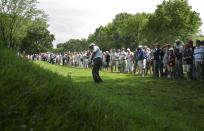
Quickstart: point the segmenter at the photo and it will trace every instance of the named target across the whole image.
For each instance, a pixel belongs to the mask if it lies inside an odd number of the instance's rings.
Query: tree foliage
[[[55,39],[53,33],[52,35],[48,29],[47,30],[47,26],[46,22],[40,19],[36,19],[38,20],[33,21],[31,25],[28,27],[27,31],[27,35],[22,41],[22,43],[20,47],[21,52],[25,51],[26,54],[33,54],[37,53],[50,51],[53,48],[52,41]]]
[[[169,1],[165,1],[160,5],[158,5],[156,10],[155,13],[150,16],[149,19],[148,23],[146,27],[146,36],[148,40],[152,43],[157,42],[162,44],[166,42],[174,42],[174,40],[179,38],[180,39],[184,41],[188,39],[192,39],[198,32],[201,25],[201,20],[198,13],[194,11],[190,10],[193,8],[189,6],[186,0],[171,0]]]
[[[78,52],[82,51],[87,50],[88,44],[86,39],[80,39],[82,40],[78,39],[70,39],[70,40],[64,43],[60,43],[58,44],[56,49],[54,51],[59,53],[71,51],[74,52]]]
[[[46,24],[47,19],[47,15],[45,14],[43,10],[40,10],[36,8],[37,2],[38,4],[37,0],[0,0],[0,44],[3,44],[5,47],[10,48],[17,50],[21,50],[21,52],[24,48],[26,52],[29,49],[24,47],[30,47],[28,48],[32,49],[33,44],[27,42],[27,45],[25,45],[25,39],[29,39],[28,38],[32,41],[34,39],[30,39],[30,38],[37,37],[35,36],[30,37],[32,36],[29,35],[36,35],[35,33],[40,32],[38,31],[34,33],[32,33],[31,34],[30,30],[34,30],[32,28],[33,25],[35,29],[43,27],[40,25],[42,24],[38,25],[40,23],[34,25],[34,23],[40,19],[40,20],[45,22]],[[45,35],[45,37],[47,33],[45,30],[49,32],[47,29],[48,26],[46,26],[42,29],[39,30],[44,30]],[[45,41],[41,41],[41,42],[45,42],[46,40]],[[22,42],[24,39],[24,43]],[[48,37],[44,38],[47,39],[47,38]],[[42,44],[44,43],[39,43]]]
[[[188,3],[186,0],[165,0],[162,4],[158,5],[154,13],[150,14],[144,13],[131,14],[125,13],[120,13],[116,15],[112,22],[105,26],[101,26],[96,29],[94,33],[89,35],[86,43],[90,43],[93,42],[101,47],[102,50],[108,50],[112,48],[116,48],[117,49],[122,47],[135,49],[139,45],[150,45],[156,43],[164,44],[169,43],[173,43],[176,39],[180,39],[184,41],[191,39],[195,39],[201,25],[201,19],[196,11],[192,11],[192,7]],[[81,49],[81,45],[76,43],[74,46],[70,42],[66,42],[64,46],[59,48],[66,47],[66,50],[77,50]]]

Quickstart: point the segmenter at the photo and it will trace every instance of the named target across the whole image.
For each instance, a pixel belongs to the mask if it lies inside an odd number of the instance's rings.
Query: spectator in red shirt
[[[176,57],[174,53],[174,49],[172,48],[170,48],[168,52],[168,78],[174,78],[175,74],[175,59]]]

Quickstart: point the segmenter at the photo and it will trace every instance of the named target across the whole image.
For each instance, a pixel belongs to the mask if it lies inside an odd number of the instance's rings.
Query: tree
[[[55,52],[61,53],[64,52],[72,51],[73,52],[80,52],[88,49],[88,43],[86,39],[80,39],[82,40],[78,39],[70,39],[70,40],[64,43],[61,43],[57,44],[57,49],[56,47]]]
[[[125,39],[126,43],[125,41],[125,46],[126,48],[130,48],[134,49],[136,47],[140,44],[146,44],[146,40],[144,36],[144,32],[143,31],[148,21],[148,14],[143,13],[141,14],[137,13],[137,14],[129,16],[127,19],[125,19],[122,25],[119,29],[120,30],[119,32],[119,36],[123,39]]]
[[[53,34],[50,34],[49,30],[47,29],[48,27],[45,21],[44,21],[40,19],[33,21],[33,22],[29,28],[27,30],[27,35],[22,41],[22,43],[20,47],[21,52],[25,51],[26,54],[31,54],[45,52],[49,51],[53,49],[53,45],[52,43],[54,39],[55,39]]]
[[[20,42],[26,34],[26,26],[30,20],[40,17],[46,19],[46,16],[43,11],[39,10],[36,9],[37,0],[0,0],[0,35],[1,41],[3,41],[4,46],[8,48],[18,48],[19,45],[16,43],[20,43]]]
[[[149,15],[144,13],[140,14],[139,13],[134,15],[125,13],[121,13],[117,15],[116,16],[112,23],[110,23],[104,27],[102,26],[96,29],[95,33],[89,36],[88,41],[90,41],[94,42],[98,45],[104,50],[108,50],[111,48],[123,48],[121,47],[130,48],[134,48],[140,43],[145,43],[146,39],[145,39],[143,30],[146,25],[148,18]]]
[[[187,0],[165,0],[162,4],[158,5],[156,10],[154,14],[139,13],[135,14],[121,13],[116,15],[112,22],[105,26],[101,26],[97,28],[93,34],[90,34],[86,42],[84,43],[89,43],[93,42],[99,46],[104,51],[108,50],[112,48],[118,49],[123,47],[128,48],[134,49],[139,45],[150,45],[154,43],[158,43],[162,44],[169,43],[173,43],[176,39],[180,39],[184,41],[195,38],[201,24],[201,20],[198,13],[192,10],[191,6],[189,6]],[[63,48],[67,50],[72,51],[82,50],[80,42],[76,40],[70,40],[64,44]]]
[[[145,33],[147,38],[150,43],[159,42],[157,43],[163,44],[167,42],[173,43],[176,39],[180,39],[184,41],[188,39],[192,39],[196,34],[199,30],[199,28],[201,24],[201,20],[198,13],[194,11],[191,11],[192,7],[187,4],[189,3],[185,0],[168,0],[170,1],[165,1],[161,4],[157,6],[155,13],[150,16],[149,19],[148,23],[146,27],[146,33]]]

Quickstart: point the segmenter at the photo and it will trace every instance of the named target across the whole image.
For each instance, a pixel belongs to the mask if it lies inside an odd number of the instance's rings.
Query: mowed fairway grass
[[[103,116],[109,118],[108,114],[111,114],[111,119],[108,124],[113,124],[116,130],[132,130],[157,131],[161,130],[172,131],[204,131],[204,84],[196,81],[176,80],[169,80],[162,78],[157,78],[147,77],[143,78],[139,76],[132,75],[120,73],[115,72],[115,73],[101,71],[100,74],[105,83],[99,84],[95,84],[93,81],[91,70],[59,66],[50,64],[45,62],[34,62],[34,64],[38,65],[45,70],[49,70],[55,73],[68,79],[71,77],[72,83],[74,88],[79,88],[80,91],[87,93],[87,95],[92,95],[97,96],[98,108],[103,108],[103,110],[112,111]],[[100,104],[100,101],[106,100]],[[99,122],[102,118],[98,118]],[[95,97],[92,97],[93,101]],[[90,105],[88,105],[90,109]],[[100,128],[100,130],[104,128]],[[96,104],[95,102],[92,103]]]

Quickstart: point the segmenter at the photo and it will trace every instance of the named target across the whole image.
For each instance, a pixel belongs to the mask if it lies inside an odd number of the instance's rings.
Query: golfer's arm
[[[93,60],[93,59],[96,54],[96,52],[93,52],[91,60]]]

